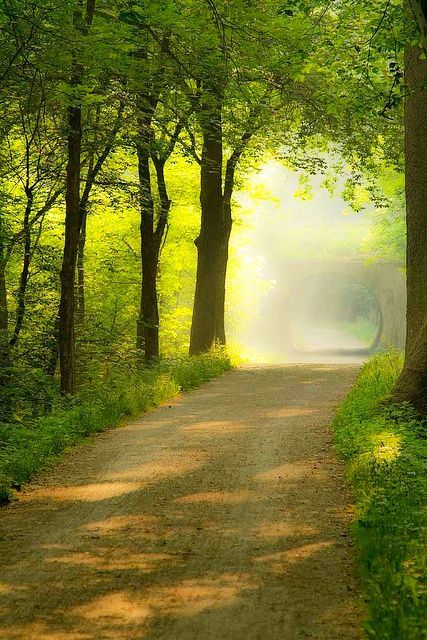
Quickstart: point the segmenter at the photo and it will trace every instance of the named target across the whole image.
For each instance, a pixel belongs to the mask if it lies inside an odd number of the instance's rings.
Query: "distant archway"
[[[303,281],[298,283],[298,287],[290,291],[286,305],[287,313],[286,324],[289,341],[293,351],[305,353],[319,353],[331,355],[344,355],[369,354],[374,352],[380,343],[383,331],[383,316],[380,304],[374,292],[366,284],[344,274],[335,272],[327,272],[309,276]]]
[[[380,262],[367,263],[349,260],[296,260],[279,261],[274,265],[275,285],[266,297],[258,318],[247,335],[247,344],[257,353],[262,353],[265,358],[278,361],[290,360],[297,361],[325,356],[358,356],[372,353],[381,346],[403,349],[405,344],[406,324],[406,286],[405,275],[399,264]],[[332,282],[336,282],[338,287],[348,287],[346,296],[354,301],[346,307],[349,317],[358,317],[359,302],[367,312],[359,315],[359,319],[366,320],[352,327],[353,337],[364,339],[361,344],[355,341],[346,343],[341,339],[325,343],[325,332],[317,331],[318,340],[316,345],[311,341],[315,328],[321,324],[320,304],[316,303],[316,297],[324,301],[327,308],[328,293],[333,289]],[[315,295],[310,316],[315,321],[311,336],[298,330],[295,315],[314,290]],[[338,321],[345,309],[338,309]],[[331,311],[335,305],[332,296]]]

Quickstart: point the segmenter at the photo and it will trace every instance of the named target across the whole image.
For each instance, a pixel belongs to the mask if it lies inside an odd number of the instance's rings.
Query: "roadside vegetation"
[[[420,420],[408,404],[388,406],[384,401],[390,394],[402,368],[402,357],[396,351],[376,356],[364,366],[354,387],[340,408],[334,422],[336,448],[348,464],[348,472],[356,502],[356,518],[352,529],[358,550],[361,574],[370,612],[366,627],[368,637],[378,640],[419,640],[424,637],[426,602],[425,582],[426,548],[425,544],[426,524],[425,509],[427,485],[425,471],[425,420]]]
[[[118,424],[126,418],[134,417],[176,396],[181,392],[190,390],[220,375],[232,367],[230,359],[224,349],[215,349],[204,355],[164,360],[154,367],[145,369],[115,369],[108,378],[100,379],[90,387],[86,387],[77,398],[62,398],[45,377],[40,375],[37,386],[40,402],[38,414],[34,414],[34,402],[25,402],[25,395],[19,404],[22,413],[20,417],[16,416],[14,423],[0,423],[0,502],[7,502],[12,498],[14,489],[18,489],[35,474],[54,461],[57,456],[68,447],[95,433],[103,431]]]

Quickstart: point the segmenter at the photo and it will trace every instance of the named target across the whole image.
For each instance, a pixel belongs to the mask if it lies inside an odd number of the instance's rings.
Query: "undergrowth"
[[[425,587],[426,550],[425,541],[426,526],[425,509],[426,487],[425,460],[426,448],[425,443],[426,423],[420,420],[410,407],[404,405],[389,407],[380,402],[389,395],[401,368],[401,356],[395,352],[375,356],[362,370],[354,387],[340,408],[334,422],[336,448],[347,462],[349,475],[356,501],[357,514],[353,531],[359,554],[361,574],[369,606],[369,618],[365,624],[368,637],[377,640],[421,640],[425,635],[426,594]]]
[[[36,473],[53,461],[64,449],[91,435],[116,425],[123,419],[133,417],[164,402],[180,393],[196,387],[216,377],[231,368],[231,361],[224,351],[217,349],[206,355],[162,361],[154,368],[139,370],[114,370],[107,379],[94,381],[87,387],[82,388],[77,399],[50,398],[52,405],[48,413],[31,420],[27,412],[24,417],[16,416],[12,422],[0,423],[0,502],[7,502],[13,493],[12,488],[19,487]]]

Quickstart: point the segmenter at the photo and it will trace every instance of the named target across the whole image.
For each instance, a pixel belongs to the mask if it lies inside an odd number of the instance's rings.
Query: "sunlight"
[[[121,531],[131,532],[135,531],[140,535],[155,535],[153,531],[158,525],[161,519],[157,516],[151,516],[130,514],[128,515],[113,516],[104,520],[91,522],[83,526],[84,530],[105,535],[114,534]]]
[[[371,440],[374,445],[373,455],[377,463],[390,463],[397,459],[401,452],[401,443],[402,439],[401,435],[396,434],[390,431],[385,431],[371,436]]]
[[[98,547],[96,556],[87,552],[71,552],[66,555],[50,557],[46,560],[50,563],[57,563],[73,565],[80,565],[94,568],[99,571],[118,571],[137,570],[143,573],[150,573],[154,571],[158,565],[168,562],[176,564],[180,559],[170,554],[150,553],[133,553],[129,555],[129,551],[121,549],[112,550],[109,548]]]
[[[422,441],[427,409],[427,0],[17,0],[0,1],[0,496],[0,640],[359,640],[366,631],[372,640],[406,633],[414,640],[420,626]],[[345,606],[366,600],[366,613]]]
[[[142,489],[143,484],[139,482],[100,482],[73,486],[59,487],[36,487],[23,496],[24,501],[40,501],[44,500],[65,501],[73,501],[92,502],[122,496]]]
[[[93,640],[93,636],[91,633],[87,633],[74,630],[70,631],[62,630],[54,631],[50,629],[48,623],[39,622],[35,622],[27,625],[18,625],[11,627],[0,627],[1,637],[8,640],[25,640],[29,639],[52,640]]]
[[[315,557],[318,553],[326,549],[332,548],[336,543],[331,540],[307,544],[284,551],[257,557],[254,561],[256,563],[265,563],[272,573],[280,575],[286,572],[286,570],[299,563]]]
[[[239,433],[247,430],[251,427],[247,423],[235,421],[205,421],[199,423],[187,425],[181,429],[183,433],[190,434],[202,434],[215,436],[222,435],[227,435],[230,433]]]
[[[248,490],[237,490],[233,491],[208,491],[208,492],[192,494],[187,496],[176,498],[175,502],[179,504],[195,504],[199,503],[218,504],[236,504],[256,499],[257,495],[253,492]]]
[[[143,623],[154,617],[161,616],[193,616],[205,610],[232,604],[247,591],[257,589],[258,585],[253,582],[249,574],[221,574],[216,576],[184,580],[170,587],[159,587],[155,589],[148,589],[144,594],[134,595],[119,591],[102,596],[87,604],[75,608],[74,613],[83,617],[97,625],[124,623]]]
[[[228,323],[232,346],[246,361],[272,363],[279,362],[350,362],[360,354],[375,352],[381,337],[400,348],[404,342],[405,310],[403,302],[405,292],[404,278],[395,264],[374,264],[369,254],[369,243],[375,224],[369,196],[361,190],[356,214],[344,199],[345,183],[349,176],[344,168],[336,179],[332,190],[328,176],[336,159],[325,154],[326,173],[308,174],[291,168],[278,160],[267,160],[249,179],[244,189],[237,196],[240,205],[245,211],[244,223],[237,229],[232,240],[232,258],[230,268]],[[393,305],[388,304],[392,295]]]
[[[73,613],[83,617],[92,622],[104,624],[127,623],[140,623],[148,619],[151,614],[151,607],[147,604],[143,602],[137,602],[130,597],[126,592],[115,592],[104,595],[89,603],[75,608]]]
[[[185,457],[174,452],[162,452],[161,457],[155,461],[138,464],[127,469],[120,469],[107,474],[104,479],[114,482],[127,479],[127,478],[140,481],[144,481],[144,487],[156,482],[160,479],[183,475],[189,472],[194,471],[202,466],[207,457],[206,451],[196,450],[191,450],[191,456]]]

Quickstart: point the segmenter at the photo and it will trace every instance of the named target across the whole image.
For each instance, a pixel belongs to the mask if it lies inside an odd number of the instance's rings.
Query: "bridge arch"
[[[333,304],[333,300],[328,295],[328,289],[333,288],[334,283],[343,290],[348,287],[349,297],[352,289],[359,295],[365,295],[366,299],[371,298],[371,311],[377,313],[375,334],[370,343],[364,347],[356,347],[342,350],[373,352],[381,343],[387,346],[393,346],[399,349],[404,349],[406,326],[406,286],[404,273],[398,265],[391,263],[367,263],[352,261],[289,261],[282,264],[284,276],[283,282],[276,294],[282,296],[285,328],[288,332],[290,350],[295,350],[295,342],[289,322],[296,307],[305,299],[314,298],[314,303],[323,298],[327,301],[323,307],[327,309],[327,304]],[[319,320],[322,314],[322,308],[319,304]],[[339,344],[335,350],[340,351]],[[316,286],[318,291],[312,292]],[[353,311],[355,306],[353,300]]]
[[[301,298],[307,288],[307,283],[316,278],[318,282],[336,279],[349,284],[360,291],[369,292],[362,295],[372,295],[372,310],[377,306],[377,329],[370,345],[361,349],[364,353],[373,351],[381,345],[404,349],[406,330],[406,288],[405,275],[399,264],[390,263],[365,263],[361,261],[339,260],[285,260],[275,262],[274,267],[275,286],[266,299],[261,310],[259,319],[252,328],[249,340],[273,358],[291,358],[302,352],[295,349],[295,340],[289,325],[289,319],[292,314],[292,310]],[[350,349],[351,353],[357,353],[358,347]]]

